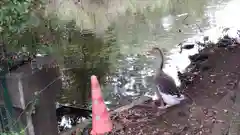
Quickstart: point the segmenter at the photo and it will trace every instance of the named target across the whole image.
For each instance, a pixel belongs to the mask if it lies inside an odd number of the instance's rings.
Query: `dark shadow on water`
[[[110,54],[109,56],[111,50],[112,44],[104,43],[103,39],[96,37],[96,35],[90,32],[86,33],[81,32],[76,29],[76,25],[72,22],[66,27],[68,28],[67,33],[67,45],[64,51],[64,67],[66,70],[62,71],[65,77],[64,83],[64,87],[61,93],[59,102],[64,103],[68,103],[75,106],[82,106],[89,105],[88,100],[89,102],[90,96],[90,79],[91,75],[96,75],[100,83],[104,85],[106,81],[105,77],[109,74],[110,68]]]

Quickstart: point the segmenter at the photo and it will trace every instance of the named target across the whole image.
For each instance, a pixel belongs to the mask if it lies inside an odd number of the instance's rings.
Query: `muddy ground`
[[[187,100],[179,105],[168,109],[166,111],[162,111],[162,116],[157,113],[160,110],[136,106],[129,110],[122,112],[114,119],[124,127],[124,128],[113,133],[115,135],[223,135],[221,134],[227,135],[233,112],[234,112],[234,105],[236,97],[234,94],[238,89],[238,82],[240,75],[240,46],[236,45],[228,47],[219,47],[215,46],[205,48],[199,53],[204,55],[207,54],[206,60],[201,62],[196,62],[197,64],[192,63],[189,67],[190,71],[184,74],[182,78],[194,79],[187,84],[181,86],[181,90],[193,100]],[[149,105],[151,101],[144,103]]]

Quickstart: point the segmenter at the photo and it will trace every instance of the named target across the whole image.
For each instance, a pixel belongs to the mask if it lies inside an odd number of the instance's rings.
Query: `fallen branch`
[[[134,101],[130,104],[123,106],[114,110],[110,112],[110,115],[115,115],[113,114],[119,113],[123,111],[128,110],[132,108],[137,105],[139,105],[145,102],[150,100],[152,98],[149,97],[143,96],[138,99]]]

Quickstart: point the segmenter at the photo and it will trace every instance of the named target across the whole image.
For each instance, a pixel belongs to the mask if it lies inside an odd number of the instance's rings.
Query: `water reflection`
[[[157,8],[154,10],[143,10],[143,15],[140,11],[135,14],[128,14],[124,16],[120,16],[121,20],[116,23],[116,28],[117,38],[121,51],[122,56],[123,54],[123,59],[119,60],[119,66],[115,74],[118,74],[113,77],[116,82],[113,84],[115,89],[115,93],[119,93],[122,98],[118,98],[118,103],[122,101],[121,99],[128,99],[129,103],[133,99],[148,92],[152,92],[152,85],[153,85],[151,80],[154,73],[155,66],[150,59],[147,58],[143,55],[136,55],[141,54],[153,46],[157,46],[168,50],[166,59],[175,59],[174,61],[168,60],[165,65],[164,71],[168,73],[175,78],[176,83],[180,85],[179,81],[177,77],[177,69],[182,70],[188,65],[190,61],[187,58],[188,55],[193,54],[197,52],[197,48],[192,49],[195,51],[186,51],[182,54],[179,54],[179,49],[173,49],[176,45],[184,39],[190,38],[193,35],[200,31],[199,28],[203,22],[208,20],[204,16],[204,10],[208,3],[207,1],[188,1],[186,0],[179,3],[176,1],[171,1],[163,8]],[[127,102],[122,102],[123,105]],[[113,97],[108,99],[115,99]],[[197,22],[200,25],[196,25]],[[203,24],[207,26],[207,23]],[[163,12],[158,12],[160,10]]]
[[[107,97],[110,99],[115,99],[115,101],[111,103],[116,105],[113,106],[126,104],[130,102],[137,97],[138,97],[149,91],[152,87],[149,87],[149,80],[147,80],[147,77],[152,76],[153,71],[151,67],[150,62],[145,56],[146,55],[134,54],[136,55],[131,55],[123,56],[123,59],[118,60],[119,64],[119,66],[116,71],[112,76],[112,83],[107,85],[113,85],[113,89],[114,89],[112,97]]]
[[[220,37],[221,29],[217,28],[219,31],[209,34],[206,33],[210,30],[213,30],[216,25],[213,20],[217,17],[216,14],[218,10],[222,9],[223,6],[226,6],[227,0],[221,2],[214,0],[211,1],[193,1],[183,2],[182,5],[174,7],[175,6],[169,6],[169,10],[165,11],[164,14],[160,14],[156,15],[157,12],[150,13],[146,11],[143,17],[138,17],[142,15],[136,14],[131,19],[133,20],[126,20],[122,19],[117,25],[117,29],[118,39],[121,45],[121,53],[126,57],[132,58],[132,61],[127,61],[127,58],[126,58],[120,62],[122,66],[118,67],[118,74],[117,78],[124,76],[129,79],[122,80],[120,79],[116,79],[120,85],[115,86],[115,89],[120,89],[123,96],[131,97],[131,98],[139,96],[146,92],[151,92],[151,81],[146,81],[151,79],[152,74],[155,68],[153,63],[147,63],[150,61],[143,56],[136,59],[136,56],[132,56],[128,54],[140,54],[153,46],[157,46],[168,50],[167,57],[168,61],[165,65],[164,71],[173,77],[178,85],[180,85],[177,75],[177,70],[184,71],[186,67],[190,62],[187,56],[197,53],[199,48],[197,46],[191,50],[187,50],[180,54],[179,49],[175,46],[184,40],[190,43],[194,43],[197,41],[203,42],[204,35],[209,35],[212,42],[216,41]],[[136,69],[134,70],[133,66],[137,66],[139,70]],[[227,13],[228,16],[235,13]],[[143,60],[139,63],[137,63],[140,59]],[[124,28],[124,26],[129,26],[128,28]],[[145,71],[145,74],[139,74]],[[222,26],[230,26],[229,24]],[[137,82],[141,82],[139,86]],[[229,6],[233,5],[235,4],[231,4],[227,6]],[[121,70],[125,71],[123,74]],[[227,12],[226,10],[221,12]],[[215,19],[216,22],[219,19]],[[227,8],[228,10],[231,8]],[[140,19],[145,18],[142,20]],[[235,33],[236,36],[236,30]]]
[[[61,96],[61,103],[68,103],[72,104],[76,106],[80,106],[85,104],[87,105],[89,100],[90,90],[90,76],[94,74],[99,77],[98,78],[101,84],[105,84],[106,80],[106,76],[110,73],[110,66],[111,48],[114,47],[114,42],[112,38],[111,43],[105,42],[94,34],[90,32],[83,33],[77,30],[75,23],[71,22],[67,27],[68,30],[67,35],[67,45],[64,51],[64,68],[63,73],[65,77],[65,87],[62,91]]]
[[[229,26],[229,21],[223,21],[219,16],[226,14],[225,16],[231,16],[234,12],[228,12],[236,5],[240,3],[236,1],[222,0],[223,1],[213,0],[209,1],[205,0],[200,1],[196,0],[173,1],[169,0],[163,2],[157,6],[153,6],[154,4],[141,3],[139,7],[135,10],[123,6],[113,9],[111,6],[101,7],[99,12],[91,12],[93,19],[86,18],[90,21],[94,22],[94,28],[88,25],[84,27],[81,22],[73,17],[70,19],[75,20],[76,24],[82,28],[90,29],[95,31],[99,28],[105,30],[104,34],[97,35],[89,34],[83,34],[78,30],[73,30],[69,33],[71,38],[65,51],[65,61],[64,65],[71,68],[74,66],[70,64],[78,62],[74,65],[78,67],[63,72],[68,78],[69,87],[63,90],[62,98],[62,102],[69,102],[73,104],[82,104],[88,101],[90,76],[92,74],[99,76],[104,92],[105,99],[110,108],[129,103],[134,99],[144,94],[152,91],[152,76],[154,73],[155,66],[149,58],[145,57],[144,52],[154,46],[166,49],[166,62],[164,71],[173,77],[178,85],[180,85],[177,75],[177,70],[183,71],[190,62],[187,57],[197,52],[199,48],[196,47],[191,50],[185,51],[180,54],[176,45],[185,40],[191,43],[198,41],[203,42],[203,35],[211,35],[209,39],[213,41],[220,36],[215,33],[220,33],[219,28],[213,29],[219,24],[222,26]],[[118,14],[111,14],[111,18],[115,18],[103,24],[105,18],[109,18],[110,14],[105,14],[107,10],[112,13],[119,10]],[[227,3],[230,8],[222,9]],[[112,30],[105,29],[112,24]],[[103,15],[107,15],[101,19],[97,17]],[[64,18],[63,9],[60,16]],[[81,14],[86,10],[81,9]],[[114,45],[108,44],[114,41]],[[105,33],[111,31],[110,35]],[[139,4],[137,0],[135,5]],[[103,50],[108,50],[108,52],[102,51]],[[74,14],[79,18],[78,14]],[[232,23],[233,26],[238,25]],[[234,19],[229,17],[229,20]],[[102,27],[97,24],[103,25]],[[115,49],[113,52],[111,49]],[[79,5],[72,6],[74,7]]]

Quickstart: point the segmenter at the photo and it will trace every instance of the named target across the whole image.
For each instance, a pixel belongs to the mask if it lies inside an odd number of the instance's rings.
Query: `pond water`
[[[152,90],[153,86],[151,80],[156,68],[159,63],[155,63],[144,55],[152,46],[164,48],[166,55],[166,59],[164,71],[170,75],[175,79],[177,85],[180,85],[177,75],[177,71],[184,71],[190,62],[188,56],[198,52],[198,46],[190,50],[184,50],[181,54],[178,44],[184,41],[191,43],[198,41],[203,42],[203,37],[208,35],[211,41],[215,42],[222,32],[220,31],[225,27],[232,27],[237,28],[240,20],[236,13],[240,5],[240,1],[236,0],[168,0],[166,3],[162,3],[154,7],[154,2],[150,5],[144,5],[139,7],[139,12],[134,12],[120,7],[121,11],[126,11],[126,14],[121,14],[104,24],[106,18],[100,19],[94,19],[95,32],[99,33],[96,38],[89,34],[85,34],[83,39],[79,40],[73,34],[72,43],[74,46],[69,45],[68,55],[65,60],[69,63],[75,63],[64,69],[65,80],[69,83],[68,87],[63,90],[58,102],[74,104],[78,107],[89,101],[90,81],[90,77],[93,73],[99,77],[102,87],[106,104],[111,108],[113,108],[127,104],[142,95],[153,95]],[[77,64],[70,60],[73,58],[84,60]],[[112,13],[113,8],[108,8],[108,11]],[[76,47],[77,42],[81,42],[80,46]],[[85,23],[83,27],[91,27]],[[86,53],[78,54],[79,50]],[[100,32],[104,28],[107,32]],[[61,11],[61,15],[64,16],[63,11]],[[71,19],[78,21],[72,17]],[[69,16],[69,13],[65,16]]]
[[[135,6],[140,8],[135,12],[127,9],[126,5],[120,3],[120,6],[113,2],[113,7],[101,8],[98,15],[96,12],[92,24],[90,19],[83,15],[83,10],[79,11],[75,9],[75,5],[70,3],[65,3],[57,6],[63,10],[57,12],[60,17],[66,20],[73,20],[84,29],[89,28],[98,34],[83,34],[83,31],[77,30],[72,30],[71,41],[69,41],[64,58],[63,79],[64,87],[59,97],[58,101],[63,104],[69,104],[75,106],[81,106],[86,105],[91,108],[90,91],[90,75],[97,75],[100,81],[104,96],[105,102],[111,110],[112,109],[130,103],[135,99],[143,95],[154,96],[152,78],[159,63],[153,61],[144,54],[153,47],[164,48],[166,61],[164,67],[164,71],[175,79],[176,84],[180,85],[177,75],[177,71],[183,72],[190,63],[188,56],[197,53],[199,48],[196,46],[190,50],[184,50],[181,54],[178,44],[184,42],[192,44],[203,41],[204,36],[209,36],[209,41],[216,42],[218,38],[222,36],[222,30],[226,27],[233,28],[230,34],[234,38],[236,35],[236,31],[240,25],[240,18],[236,13],[240,4],[240,0],[166,0],[166,2],[161,2],[148,0],[148,5],[145,3],[138,5],[139,3],[135,1]],[[108,14],[103,17],[103,11],[107,11]],[[118,15],[113,14],[118,10]],[[110,16],[111,20],[105,21]],[[67,10],[70,6],[72,10]],[[85,19],[85,23],[81,21]]]

